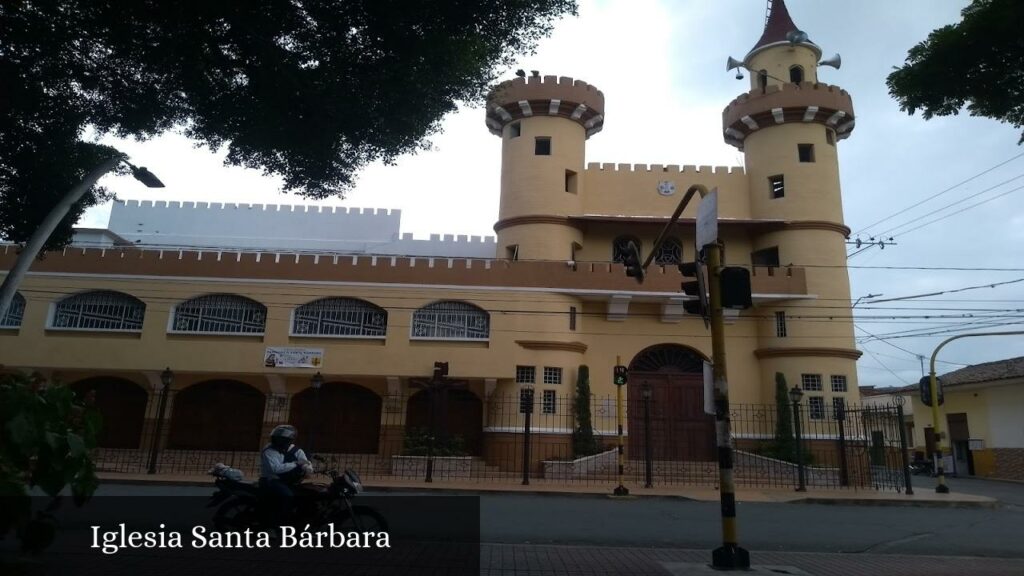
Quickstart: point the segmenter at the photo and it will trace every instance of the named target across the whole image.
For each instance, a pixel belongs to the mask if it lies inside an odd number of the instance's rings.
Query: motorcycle
[[[324,469],[313,473],[329,477],[330,483],[302,482],[295,487],[295,508],[291,523],[296,526],[322,527],[332,522],[337,530],[365,532],[387,532],[387,522],[381,514],[369,506],[354,505],[352,500],[364,490],[357,472],[348,468],[340,474],[335,469]],[[209,472],[215,479],[216,492],[210,498],[206,507],[217,507],[212,523],[218,531],[237,531],[247,529],[273,528],[267,522],[268,515],[261,498],[261,490],[256,482],[246,482],[241,472],[218,463]],[[313,455],[312,460],[323,463],[324,459]]]
[[[933,465],[931,460],[916,460],[910,463],[910,470],[913,475],[922,475],[933,476]]]

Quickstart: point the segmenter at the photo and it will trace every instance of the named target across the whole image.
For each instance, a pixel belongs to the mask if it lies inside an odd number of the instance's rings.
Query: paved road
[[[1024,543],[1019,532],[1024,523],[1024,507],[1014,503],[1024,501],[1024,485],[953,479],[953,490],[999,492],[1015,504],[992,509],[978,508],[927,508],[903,506],[861,506],[818,504],[739,503],[738,508],[740,542],[752,551],[918,554],[1024,558]],[[507,494],[481,494],[482,541],[490,543],[709,549],[720,544],[718,503],[665,498],[641,498],[618,500],[605,497],[585,496]],[[101,487],[100,494],[167,494],[196,495],[209,494],[209,488],[107,485]],[[921,489],[927,489],[929,479],[922,478]]]

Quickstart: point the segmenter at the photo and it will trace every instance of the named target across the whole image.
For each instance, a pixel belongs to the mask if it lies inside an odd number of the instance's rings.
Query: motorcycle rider
[[[280,526],[287,522],[292,510],[295,496],[294,489],[304,476],[313,472],[312,465],[303,451],[295,443],[297,439],[297,429],[293,426],[285,424],[274,428],[270,436],[270,441],[261,451],[261,472],[259,486],[267,504],[272,524]]]

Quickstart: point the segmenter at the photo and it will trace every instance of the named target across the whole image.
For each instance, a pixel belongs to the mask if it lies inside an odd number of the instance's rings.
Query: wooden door
[[[627,392],[630,459],[642,459],[644,455],[644,406],[643,389],[650,386],[650,437],[654,460],[714,461],[714,418],[704,413],[703,383],[701,374],[683,373],[635,373],[630,375]]]
[[[291,403],[289,422],[299,430],[299,444],[311,452],[348,454],[376,454],[378,450],[382,402],[380,396],[358,385],[345,383],[326,383],[319,392],[310,387],[294,396]]]

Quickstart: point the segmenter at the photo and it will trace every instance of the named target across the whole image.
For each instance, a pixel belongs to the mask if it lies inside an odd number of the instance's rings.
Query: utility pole
[[[963,334],[951,337],[941,342],[935,349],[931,357],[929,377],[931,408],[935,438],[935,460],[937,480],[935,491],[939,493],[949,493],[950,489],[946,484],[942,459],[942,447],[940,428],[938,389],[935,367],[937,355],[943,347],[954,340],[971,337],[1010,335],[1024,335],[1024,331],[1010,331],[1008,332],[988,332]]]

